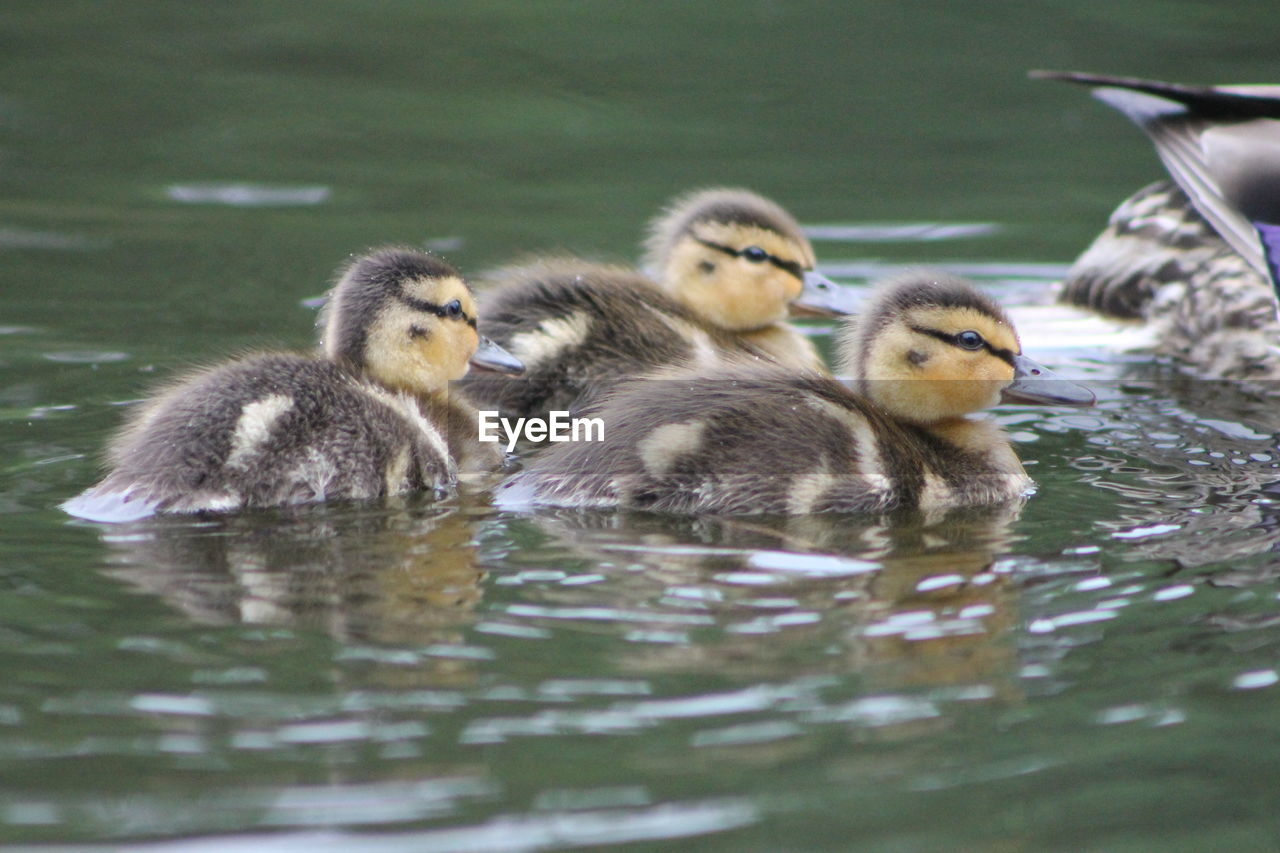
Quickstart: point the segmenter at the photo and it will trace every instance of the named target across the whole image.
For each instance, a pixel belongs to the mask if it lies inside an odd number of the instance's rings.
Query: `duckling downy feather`
[[[512,509],[545,506],[647,510],[676,513],[738,513],[879,512],[900,509],[938,510],[1018,499],[1032,485],[1007,439],[995,424],[967,416],[1004,399],[1035,404],[1088,405],[1094,395],[1070,382],[1050,381],[1051,373],[1022,356],[1016,334],[1000,307],[965,282],[939,274],[918,273],[886,284],[841,338],[841,366],[853,376],[852,386],[815,372],[797,372],[757,362],[732,364],[713,377],[673,368],[622,385],[583,414],[604,420],[604,441],[552,445],[498,491],[498,504]]]
[[[510,356],[478,337],[470,289],[449,264],[416,250],[384,249],[356,259],[344,269],[325,308],[321,352],[254,354],[180,378],[137,409],[107,449],[112,470],[102,481],[62,506],[70,514],[95,521],[128,521],[159,513],[222,512],[249,506],[269,506],[339,499],[364,499],[419,491],[443,494],[456,482],[459,455],[469,464],[494,466],[500,459],[465,431],[448,427],[447,383],[465,372],[469,361],[508,372],[519,366]]]

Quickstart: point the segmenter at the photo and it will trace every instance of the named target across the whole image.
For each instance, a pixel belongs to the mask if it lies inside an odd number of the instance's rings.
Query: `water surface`
[[[1199,82],[1272,82],[1278,25],[1269,4],[833,2],[349,4],[167,4],[19,3],[0,12],[0,305],[0,841],[151,849],[496,851],[583,848],[750,850],[1272,849],[1280,774],[1274,709],[1280,678],[1276,407],[1264,394],[1186,379],[1137,351],[1143,339],[1048,308],[1051,285],[1123,197],[1160,173],[1142,135],[1079,91],[1023,78],[1030,67],[1070,67]],[[494,512],[479,493],[448,501],[326,506],[108,527],[72,522],[55,507],[98,476],[98,453],[129,402],[172,373],[251,348],[310,345],[314,298],[348,254],[389,241],[437,249],[470,273],[530,251],[565,249],[610,259],[633,259],[645,220],[668,198],[695,185],[743,184],[776,197],[812,229],[823,269],[854,285],[907,264],[935,263],[974,277],[1014,309],[1028,353],[1099,390],[1095,410],[999,410],[1040,489],[1022,508],[938,518],[671,519],[646,516]]]

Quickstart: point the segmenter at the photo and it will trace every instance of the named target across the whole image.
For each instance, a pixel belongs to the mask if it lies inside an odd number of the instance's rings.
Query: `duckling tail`
[[[60,504],[60,508],[69,515],[89,521],[107,523],[123,523],[139,520],[156,514],[158,502],[142,495],[137,494],[131,489],[118,490],[106,488],[99,484]]]

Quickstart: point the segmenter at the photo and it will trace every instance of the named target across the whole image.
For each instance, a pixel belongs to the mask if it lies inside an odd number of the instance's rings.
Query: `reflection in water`
[[[995,558],[1006,549],[1019,506],[957,512],[939,518],[818,515],[783,519],[679,519],[658,516],[559,513],[509,519],[509,536],[524,541],[537,534],[532,565],[520,572],[521,552],[506,550],[490,558],[478,557],[476,513],[463,508],[399,506],[363,508],[317,506],[246,513],[205,521],[158,519],[110,528],[102,535],[112,548],[110,575],[161,598],[203,623],[294,626],[322,630],[350,646],[451,646],[465,652],[484,592],[486,561],[503,568],[494,583],[515,593],[515,600],[491,602],[484,634],[539,637],[552,627],[618,635],[616,668],[627,674],[700,672],[770,678],[860,671],[876,689],[982,684],[1001,694],[1011,682],[1011,645],[1001,639],[1017,621],[1015,598]],[[434,683],[465,684],[474,678],[465,653],[413,676]],[[574,564],[590,565],[594,573],[574,578],[562,570]]]
[[[111,528],[103,535],[113,552],[109,574],[161,598],[205,623],[277,625],[321,629],[344,643],[336,675],[348,693],[338,717],[330,711],[282,725],[244,718],[237,739],[284,748],[373,739],[386,711],[400,716],[406,708],[378,705],[413,687],[453,688],[448,708],[435,690],[434,715],[460,713],[455,742],[422,747],[432,732],[408,718],[396,724],[413,730],[394,746],[406,756],[441,756],[516,739],[630,734],[663,726],[667,747],[646,752],[642,763],[650,772],[683,773],[695,764],[766,767],[815,754],[824,728],[850,729],[889,739],[916,737],[949,725],[946,703],[1020,698],[1013,627],[1018,623],[1016,590],[996,558],[1007,549],[1020,505],[964,511],[930,519],[918,515],[675,520],[661,516],[561,513],[496,517],[482,508],[395,504],[385,507],[316,506],[255,512],[200,522],[167,518]],[[546,655],[595,635],[601,663],[582,657],[568,671]],[[419,656],[410,665],[389,659],[425,645],[485,655]],[[456,760],[445,769],[478,780],[486,773]],[[161,697],[163,704],[199,701],[216,708],[225,700]],[[495,658],[501,681],[478,677]],[[333,780],[349,778],[335,766]]]
[[[1030,546],[1013,535],[1022,506],[927,517],[672,518],[649,515],[568,513],[502,514],[463,500],[455,505],[330,505],[249,513],[206,521],[166,519],[104,530],[114,576],[161,598],[204,624],[288,626],[326,632],[342,648],[319,656],[328,680],[295,700],[264,667],[259,683],[198,681],[194,695],[129,694],[126,709],[62,710],[94,724],[106,712],[155,730],[150,755],[187,743],[183,760],[244,762],[246,777],[262,756],[284,768],[250,792],[218,795],[190,826],[326,826],[360,819],[339,803],[355,803],[382,831],[402,823],[415,842],[432,837],[410,828],[444,815],[465,832],[511,834],[603,815],[597,805],[539,811],[539,803],[593,799],[635,777],[644,781],[606,812],[616,828],[660,822],[666,837],[683,834],[675,808],[712,808],[724,792],[732,809],[689,824],[689,834],[775,818],[777,774],[798,766],[813,771],[790,791],[804,815],[851,801],[1042,780],[1086,750],[1095,726],[1128,725],[1163,734],[1196,713],[1176,688],[1126,684],[1102,698],[1071,685],[1084,649],[1101,638],[1150,657],[1148,669],[1177,671],[1187,626],[1178,620],[1157,654],[1133,639],[1132,620],[1196,603],[1214,590],[1142,575],[1145,569],[1099,572],[1092,542],[1066,555],[1042,538]],[[1214,533],[1213,545],[1264,555],[1275,544],[1265,494],[1269,462],[1233,463],[1272,442],[1265,411],[1202,410],[1188,394],[1176,403],[1132,379],[1096,412],[1017,422],[1020,430],[1064,433],[1079,449],[1059,452],[1090,482],[1069,486],[1111,498],[1094,523],[1112,537],[1122,558],[1196,560],[1197,523]],[[1086,710],[1068,717],[1062,742],[991,738],[948,754],[972,729],[967,716],[1046,721],[1051,697],[1068,689]],[[1254,646],[1272,614],[1260,607],[1226,609],[1194,624],[1192,641],[1216,653],[1220,635]],[[1266,689],[1275,672],[1257,654],[1224,677],[1231,690]],[[1049,476],[1034,501],[1069,509]],[[291,777],[299,764],[321,769],[303,786]],[[696,798],[670,780],[699,779]],[[1258,583],[1251,577],[1219,576],[1224,584]],[[166,827],[164,815],[146,815],[146,825]]]
[[[545,513],[528,518],[548,541],[538,547],[559,549],[608,574],[608,601],[595,584],[534,587],[509,613],[542,625],[574,623],[587,630],[621,633],[630,642],[618,648],[616,668],[629,673],[699,673],[771,679],[859,671],[874,689],[981,684],[1003,694],[1012,682],[1012,646],[1003,637],[1017,621],[1015,596],[995,560],[1010,543],[1009,528],[1021,509],[1017,505],[952,513],[941,518],[814,515],[783,519],[683,519],[629,514]]]
[[[102,536],[113,548],[111,575],[162,598],[203,622],[278,625],[320,628],[339,640],[389,644],[462,643],[461,628],[471,621],[485,575],[476,563],[473,522],[466,512],[456,509],[393,502],[387,506],[319,506],[236,514],[205,521],[164,518],[106,528]]]
[[[1136,725],[1163,732],[1194,715],[1194,703],[1124,684],[1122,699],[1099,699],[1072,687],[1074,654],[1103,638],[1129,648],[1132,621],[1163,609],[1198,606],[1191,646],[1235,641],[1253,650],[1274,618],[1267,606],[1217,605],[1211,585],[1248,586],[1269,579],[1278,526],[1268,498],[1277,418],[1248,396],[1234,402],[1217,388],[1207,403],[1187,389],[1174,400],[1148,377],[1127,379],[1094,411],[1009,421],[1028,436],[1057,433],[1077,445],[1058,461],[1076,470],[1033,499],[1064,508],[1060,486],[1109,496],[1094,523],[1122,560],[1158,560],[1217,569],[1206,585],[1115,564],[1090,541],[1068,551],[1016,539],[1021,505],[927,517],[670,518],[656,515],[549,512],[527,515],[502,514],[466,500],[451,504],[326,505],[248,513],[211,520],[165,519],[104,529],[112,574],[206,624],[287,626],[326,633],[340,648],[320,656],[326,679],[312,696],[273,692],[278,677],[263,667],[259,682],[196,680],[195,692],[130,693],[117,710],[81,707],[77,696],[44,706],[80,721],[111,713],[148,733],[151,755],[186,743],[185,760],[250,762],[258,756],[325,766],[302,787],[283,775],[242,796],[209,800],[210,814],[251,826],[323,825],[357,820],[333,803],[378,799],[380,828],[485,810],[495,800],[532,830],[544,815],[530,804],[572,794],[594,804],[596,774],[582,770],[581,750],[620,756],[601,786],[636,776],[646,781],[609,815],[619,826],[684,805],[708,805],[663,780],[699,778],[701,796],[733,791],[733,822],[754,822],[777,807],[772,794],[743,792],[742,777],[775,778],[781,767],[817,767],[814,777],[796,786],[796,798],[816,810],[834,788],[874,797],[878,778],[933,791],[1047,776],[1083,747],[1076,720],[1062,746],[1031,741],[1000,759],[1002,744],[988,739],[971,755],[942,756],[938,745],[965,736],[966,711],[1041,720],[1048,697],[1071,688],[1098,726]],[[1275,671],[1256,655],[1223,676],[1229,690],[1259,690],[1274,684]],[[1178,621],[1149,667],[1176,671],[1188,626]],[[509,766],[535,763],[540,772],[515,786]],[[556,824],[594,813],[585,807],[547,813]],[[202,674],[229,678],[245,666]],[[1228,558],[1256,554],[1257,566]]]

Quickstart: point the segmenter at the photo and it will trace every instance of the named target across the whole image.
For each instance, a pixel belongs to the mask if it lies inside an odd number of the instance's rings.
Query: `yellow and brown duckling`
[[[644,262],[653,278],[632,269],[569,258],[548,258],[500,269],[484,277],[482,331],[526,364],[527,373],[519,383],[468,382],[468,390],[482,407],[500,409],[504,415],[526,417],[569,408],[593,385],[672,365],[707,366],[726,356],[758,359],[797,369],[825,370],[813,343],[785,321],[790,315],[805,312],[832,315],[848,313],[846,291],[814,271],[815,253],[795,219],[776,203],[743,189],[701,190],[676,199],[650,226]]]
[[[331,292],[322,315],[321,350],[315,353],[271,352],[251,355],[180,378],[138,409],[109,445],[110,474],[62,507],[72,515],[96,521],[127,521],[162,513],[225,512],[245,507],[295,504],[338,499],[366,499],[419,491],[444,493],[454,486],[459,465],[494,466],[501,461],[496,449],[477,443],[474,421],[448,397],[448,383],[466,373],[469,365],[509,373],[520,372],[519,362],[478,334],[473,296],[467,283],[444,261],[416,250],[387,248],[357,258],[345,267]]]
[[[851,385],[814,373],[798,373],[756,364],[731,367],[712,377],[671,370],[627,383],[581,415],[603,420],[603,441],[553,444],[498,490],[498,506],[514,509],[547,506],[644,510],[685,514],[867,512],[913,509],[928,511],[1013,501],[1032,485],[1005,435],[993,422],[967,416],[1003,401],[1052,405],[1091,405],[1095,396],[1085,388],[1059,379],[1022,355],[1018,337],[1002,309],[968,283],[945,275],[915,273],[883,285],[838,343],[842,370],[852,376]]]
[[[1280,86],[1199,86],[1072,72],[1033,72],[1033,76],[1088,85],[1098,99],[1122,112],[1148,134],[1172,179],[1147,186],[1117,207],[1104,231],[1069,269],[1062,293],[1063,301],[1123,319],[1141,320],[1151,325],[1159,350],[1205,376],[1239,379],[1280,379],[1280,322],[1277,318],[1276,283],[1280,273]]]

